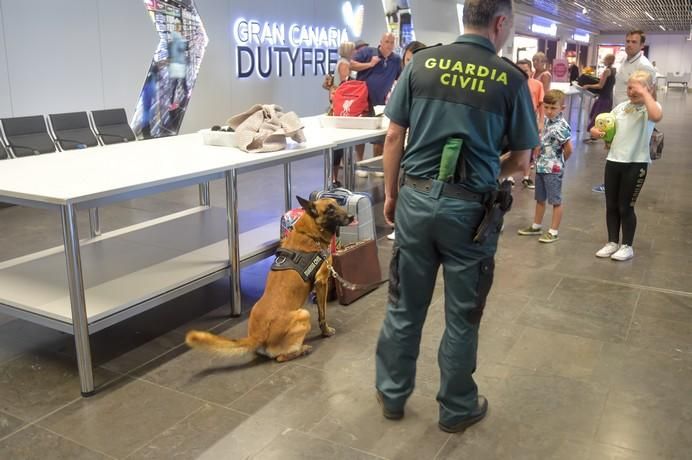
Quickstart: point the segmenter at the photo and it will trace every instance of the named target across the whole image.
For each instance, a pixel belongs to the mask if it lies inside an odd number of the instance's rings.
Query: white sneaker
[[[387,238],[387,239],[391,240],[395,240],[395,231],[392,232],[386,236]]]
[[[617,251],[610,256],[611,260],[620,261],[624,261],[628,260],[632,258],[634,254],[632,246],[627,245],[622,245]]]
[[[619,244],[612,242],[608,242],[605,246],[598,251],[595,255],[600,258],[607,258],[617,252],[619,248]]]
[[[369,176],[368,172],[363,170],[356,170],[356,175],[357,177],[366,178]]]
[[[377,177],[383,177],[385,176],[384,172],[376,172],[373,174]]]

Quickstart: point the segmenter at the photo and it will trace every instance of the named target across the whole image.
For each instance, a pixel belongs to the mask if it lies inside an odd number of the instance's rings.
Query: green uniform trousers
[[[438,351],[438,362],[441,374],[440,390],[437,397],[440,407],[440,422],[448,426],[454,425],[475,411],[477,403],[477,387],[471,375],[475,372],[479,325],[486,298],[492,284],[495,254],[499,232],[494,230],[483,244],[474,244],[472,238],[484,214],[484,204],[440,195],[443,183],[435,180],[429,193],[405,186],[400,189],[396,210],[396,236],[390,268],[389,295],[386,314],[378,341],[376,355],[376,388],[382,393],[385,405],[390,410],[402,410],[415,385],[416,361],[418,356],[422,330],[433,292],[439,265],[443,265],[445,329]]]

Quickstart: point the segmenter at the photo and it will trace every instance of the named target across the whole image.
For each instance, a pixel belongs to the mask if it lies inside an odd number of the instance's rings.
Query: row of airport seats
[[[135,141],[136,137],[129,125],[124,108],[52,114],[46,117],[42,115],[7,118],[0,119],[0,160],[30,156],[89,147]]]

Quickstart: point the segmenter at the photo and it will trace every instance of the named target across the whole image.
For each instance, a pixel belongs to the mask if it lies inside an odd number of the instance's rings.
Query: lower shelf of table
[[[121,229],[81,243],[81,254],[87,314],[90,332],[94,332],[157,305],[230,274],[225,208],[196,208],[167,217]],[[0,305],[10,314],[60,330],[72,332],[72,317],[63,247],[56,247],[39,253],[0,263]],[[278,245],[279,222],[272,222],[240,234],[240,254],[242,266],[271,253]]]

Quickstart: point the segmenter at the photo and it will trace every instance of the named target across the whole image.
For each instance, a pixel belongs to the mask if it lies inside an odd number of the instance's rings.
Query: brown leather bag
[[[370,240],[354,244],[336,252],[333,256],[333,266],[336,271],[346,282],[357,285],[357,289],[349,289],[348,285],[339,280],[335,280],[337,297],[340,304],[347,305],[377,288],[382,282],[382,276],[379,261],[376,241]]]

